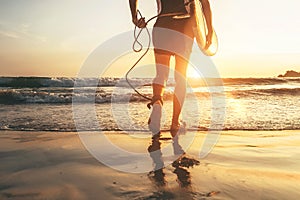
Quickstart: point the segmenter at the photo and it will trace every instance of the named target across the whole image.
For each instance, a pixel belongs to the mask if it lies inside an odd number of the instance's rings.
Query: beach
[[[164,199],[279,199],[297,199],[300,194],[300,114],[300,78],[235,78],[223,79],[223,84],[209,87],[201,84],[201,80],[195,80],[196,84],[188,89],[181,117],[185,125],[186,133],[179,136],[178,143],[171,140],[169,132],[172,116],[172,98],[174,83],[170,82],[166,88],[161,128],[162,140],[152,141],[147,122],[151,111],[146,107],[147,102],[137,95],[122,79],[110,78],[84,78],[86,79],[43,77],[1,77],[0,82],[0,102],[1,106],[0,131],[0,199],[26,199],[30,200],[53,199],[110,199],[141,200]],[[152,96],[151,79],[137,79],[130,80],[136,85],[140,85],[139,91],[148,96]],[[214,147],[206,157],[200,157],[200,153],[208,147]],[[186,153],[178,158],[178,153],[182,153],[180,145]],[[208,130],[224,130],[216,134]]]
[[[186,151],[186,155],[199,161],[200,164],[189,168],[183,167],[177,168],[171,165],[166,165],[163,169],[165,185],[160,183],[151,173],[125,173],[112,169],[96,160],[85,148],[76,132],[16,131],[0,131],[0,150],[1,159],[0,172],[0,199],[137,199],[297,199],[300,194],[300,139],[299,130],[291,131],[223,131],[216,145],[207,157],[200,159],[198,155],[199,147],[208,133],[199,131],[195,133],[196,137],[193,143]],[[111,141],[127,151],[147,152],[147,148],[151,142],[151,138],[137,138],[116,132],[111,131],[100,133],[108,135]],[[85,135],[93,135],[98,133],[86,131]],[[171,141],[161,140],[162,145]]]

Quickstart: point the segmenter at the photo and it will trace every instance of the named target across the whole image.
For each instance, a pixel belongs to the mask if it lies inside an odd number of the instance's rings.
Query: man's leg
[[[153,86],[153,96],[151,104],[152,104],[152,110],[149,121],[149,128],[153,135],[160,133],[161,123],[162,111],[163,97],[164,89],[166,82],[168,79],[169,73],[170,55],[166,54],[163,54],[155,53],[156,69],[156,76],[153,81],[152,88]]]
[[[186,95],[186,72],[188,64],[188,61],[183,58],[179,56],[175,56],[175,61],[176,61],[174,74],[176,85],[175,83],[175,87],[173,99],[173,115],[171,127],[171,133],[172,137],[175,137],[179,129],[179,118]]]

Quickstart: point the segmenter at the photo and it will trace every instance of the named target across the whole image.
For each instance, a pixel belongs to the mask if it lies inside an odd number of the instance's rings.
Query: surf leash
[[[139,42],[139,37],[140,37],[143,30],[145,29],[147,33],[148,37],[148,42],[146,50],[141,56],[133,65],[128,71],[125,76],[126,81],[131,88],[140,96],[147,100],[149,100],[151,101],[152,99],[140,93],[136,88],[136,87],[131,84],[128,77],[130,73],[137,65],[146,55],[148,52],[150,48],[151,42],[151,38],[149,30],[147,27],[147,25],[152,19],[152,18],[147,21],[145,26],[144,28],[140,28],[138,32],[137,33],[137,28],[138,28],[135,24],[134,33],[134,40],[132,48],[134,52],[138,53],[142,51],[143,50],[143,46],[141,42]],[[139,10],[137,10],[137,11],[141,18],[143,18],[143,17]],[[136,48],[136,45],[139,45],[139,48]]]

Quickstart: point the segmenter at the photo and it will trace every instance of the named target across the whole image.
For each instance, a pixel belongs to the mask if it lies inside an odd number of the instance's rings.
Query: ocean
[[[31,77],[0,77],[0,84],[0,130],[73,132],[78,130],[74,121],[74,109],[80,110],[79,120],[85,121],[89,115],[87,107],[94,106],[96,113],[98,126],[89,125],[88,119],[85,126],[79,130],[92,131],[97,131],[101,130],[110,131],[122,130],[131,131],[147,131],[147,123],[150,112],[146,106],[148,102],[133,91],[123,79],[115,78],[85,78],[79,79],[75,78]],[[224,122],[221,127],[225,130],[300,130],[300,78],[222,78],[223,85],[215,84],[214,88],[223,88],[225,100],[224,109],[226,113],[223,117]],[[187,125],[187,130],[206,130],[210,128],[212,117],[212,95],[202,80],[192,79],[183,110],[182,119]],[[174,85],[174,81],[170,80],[165,93],[163,129],[168,130],[172,112],[172,92]],[[143,85],[137,89],[146,96],[151,97],[151,79],[133,79],[129,81],[134,85]],[[80,82],[80,92],[74,93],[74,81]],[[126,109],[126,117],[117,117],[120,108]],[[75,94],[78,101],[75,105],[71,104]],[[129,100],[121,96],[130,96]],[[97,87],[93,84],[97,80]],[[216,93],[222,90],[215,89]]]

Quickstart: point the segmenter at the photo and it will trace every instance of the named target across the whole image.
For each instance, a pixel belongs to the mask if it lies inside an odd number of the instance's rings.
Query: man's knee
[[[165,87],[166,86],[167,78],[166,76],[160,75],[158,76],[156,76],[153,80],[153,86],[155,84],[156,85],[160,85],[158,86]]]

